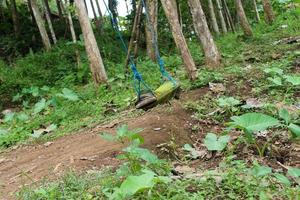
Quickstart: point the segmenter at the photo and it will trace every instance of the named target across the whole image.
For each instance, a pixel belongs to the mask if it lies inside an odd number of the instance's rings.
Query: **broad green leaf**
[[[276,179],[281,183],[285,185],[290,186],[291,184],[291,183],[287,177],[282,174],[279,173],[275,173],[273,174]]]
[[[288,169],[288,173],[287,171],[288,175],[289,175],[296,178],[300,177],[300,169],[298,168],[289,167]]]
[[[21,113],[17,115],[17,119],[21,121],[26,121],[30,118],[29,117],[28,115],[24,113]]]
[[[225,98],[220,98],[216,101],[218,101],[218,105],[221,107],[230,107],[235,106],[240,104],[241,102],[233,97],[223,97]]]
[[[12,100],[14,102],[19,101],[22,97],[23,95],[19,93],[15,95]]]
[[[117,193],[123,197],[126,197],[131,196],[135,194],[140,191],[151,188],[155,185],[154,179],[156,174],[153,172],[148,170],[143,172],[145,173],[139,176],[128,176],[124,182],[122,183],[120,187],[116,192]],[[113,196],[118,196],[115,194],[113,194]]]
[[[300,76],[285,76],[287,82],[288,82],[295,86],[300,85]]]
[[[208,133],[204,141],[204,145],[206,146],[208,150],[213,151],[221,151],[226,147],[228,142],[229,142],[230,138],[231,137],[227,135],[225,136],[221,136],[218,138],[216,134],[212,133]]]
[[[35,104],[33,110],[34,114],[36,114],[40,112],[46,108],[47,106],[46,99],[42,98],[40,101]]]
[[[291,123],[288,127],[288,128],[291,132],[293,137],[296,138],[300,137],[300,126],[299,126],[295,124]]]
[[[0,136],[3,135],[7,134],[9,132],[7,130],[0,128]]]
[[[136,145],[132,145],[128,147],[127,147],[122,151],[127,152],[138,157],[143,160],[149,163],[154,164],[152,163],[157,163],[159,160],[157,156],[149,151],[150,150],[142,148],[138,147],[134,146]]]
[[[283,108],[279,110],[279,117],[284,120],[286,124],[289,124],[290,120],[290,115],[287,109]]]
[[[267,68],[263,70],[265,73],[270,74],[274,74],[272,75],[276,74],[281,75],[283,74],[283,70],[277,67],[273,67],[271,68]]]
[[[78,95],[73,91],[67,88],[65,88],[63,89],[61,94],[58,94],[58,96],[60,96],[71,101],[78,101],[79,99]]]
[[[5,123],[10,122],[14,119],[15,113],[13,112],[9,112],[7,113],[6,113],[4,117],[4,121]]]
[[[267,115],[259,113],[247,113],[240,116],[235,116],[230,118],[234,121],[229,123],[229,125],[230,125],[237,128],[244,129],[244,130],[252,132],[252,133],[256,131],[262,131],[268,129],[268,128],[280,125],[280,124],[279,120]]]
[[[264,166],[258,165],[257,165],[253,167],[252,170],[252,174],[256,176],[264,176],[269,174],[272,173],[272,168]]]
[[[270,80],[269,81],[278,86],[282,86],[282,79],[279,77],[274,77],[272,78],[270,77],[266,79]]]
[[[100,134],[100,137],[104,139],[104,140],[111,141],[115,141],[115,137],[111,134],[107,133],[104,133]]]
[[[128,132],[129,132],[128,125],[124,124],[125,125],[122,125],[117,128],[117,134],[118,138],[121,138],[125,137]]]

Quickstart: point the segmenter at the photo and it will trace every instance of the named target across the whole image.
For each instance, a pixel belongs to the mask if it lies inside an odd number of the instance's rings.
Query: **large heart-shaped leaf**
[[[288,175],[289,175],[296,178],[300,177],[300,169],[298,168],[289,167],[288,169],[288,173],[287,171]]]
[[[259,113],[246,113],[246,114],[239,116],[235,116],[230,118],[234,121],[229,123],[232,127],[239,128],[245,130],[249,132],[262,131],[267,129],[268,128],[280,125],[280,124],[279,120],[267,115]]]
[[[78,95],[73,91],[67,88],[65,88],[63,89],[61,94],[58,94],[58,96],[60,96],[71,101],[78,101],[79,99]]]
[[[269,174],[272,173],[272,168],[264,166],[258,165],[259,164],[255,165],[252,169],[252,174],[256,176],[264,176]]]
[[[288,82],[295,86],[300,85],[300,76],[285,76],[287,82]]]
[[[47,106],[46,99],[42,98],[41,100],[34,105],[34,109],[33,110],[34,114],[36,114],[40,112],[46,108]]]
[[[291,132],[293,137],[296,138],[300,137],[300,126],[299,126],[295,124],[291,123],[288,127],[288,128]]]
[[[279,117],[284,120],[286,124],[289,124],[290,120],[290,115],[287,109],[283,108],[279,110]]]
[[[221,151],[226,147],[228,142],[229,142],[230,138],[231,137],[227,135],[225,136],[221,136],[218,138],[216,134],[212,133],[208,133],[204,141],[204,145],[206,146],[208,150],[213,151]]]
[[[276,179],[281,183],[285,185],[290,186],[291,184],[291,183],[287,177],[282,174],[279,173],[275,173],[273,174]]]

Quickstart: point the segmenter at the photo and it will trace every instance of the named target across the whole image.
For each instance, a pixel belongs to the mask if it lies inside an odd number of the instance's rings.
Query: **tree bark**
[[[81,0],[75,0],[75,3],[79,19],[80,24],[83,34],[86,51],[90,62],[90,67],[95,85],[97,86],[101,83],[106,83],[107,81],[107,77],[105,69],[101,55],[93,32],[92,27],[90,23],[88,15],[85,8],[84,2]]]
[[[128,47],[128,50],[125,63],[125,68],[126,74],[128,71],[128,65],[131,58],[131,52],[134,43],[137,43],[137,36],[138,24],[140,24],[140,21],[143,8],[142,3],[141,1],[140,1],[137,7],[136,15],[135,15],[130,39]]]
[[[257,22],[260,22],[260,17],[259,12],[257,8],[257,5],[256,0],[252,0],[255,13],[255,15]]]
[[[35,19],[36,22],[42,39],[42,41],[46,50],[50,50],[51,48],[51,44],[46,30],[45,25],[40,12],[36,2],[36,0],[31,0],[31,6]]]
[[[50,15],[50,13],[48,9],[49,7],[47,9],[47,0],[43,0],[42,3],[45,10],[46,19],[48,24],[48,25],[51,35],[54,45],[55,44],[57,43],[57,39],[53,28],[52,21]]]
[[[100,32],[101,30],[101,23],[98,19],[97,15],[93,1],[94,0],[90,0],[90,2],[92,9],[94,17],[94,18],[96,25],[96,26],[99,30]]]
[[[223,0],[223,3],[225,10],[226,13],[232,28],[232,31],[235,32],[236,30],[235,29],[235,25],[232,18],[230,11],[227,4],[226,0]]]
[[[272,5],[270,0],[262,0],[264,13],[266,22],[269,24],[273,23],[275,19],[275,16],[273,12]]]
[[[211,20],[213,29],[216,34],[219,35],[220,33],[218,25],[215,14],[214,9],[214,8],[212,0],[208,0],[209,13]]]
[[[223,33],[227,33],[227,29],[226,25],[222,11],[222,6],[220,2],[220,0],[216,0],[217,8],[218,8],[218,12],[221,23],[222,31]]]
[[[17,9],[16,2],[15,0],[11,0],[10,6],[11,8],[12,16],[14,31],[16,37],[18,38],[20,35],[20,31],[19,26],[20,28],[19,19],[18,13]]]
[[[197,72],[196,66],[189,50],[181,28],[180,23],[178,19],[178,15],[176,5],[176,1],[174,0],[161,0],[162,6],[167,18],[169,23],[171,27],[172,34],[177,47],[180,51],[183,62],[188,74],[189,78],[192,80],[196,79],[196,70]]]
[[[96,4],[99,16],[99,20],[101,25],[101,29],[102,29],[102,25],[103,21],[102,22],[103,18],[103,17],[99,2],[99,0],[95,0],[96,2]]]
[[[188,2],[192,16],[193,20],[194,26],[195,31],[198,37],[201,42],[205,56],[206,64],[211,67],[215,67],[219,66],[221,61],[221,57],[217,47],[209,30],[205,16],[201,5],[199,0],[188,0]]]
[[[149,22],[147,19],[147,24],[145,28],[146,30],[146,37],[147,53],[150,59],[155,62],[156,60],[155,49],[153,45],[155,43],[157,43],[156,39],[158,38],[153,36],[154,33],[157,37],[157,33],[158,7],[158,1],[156,0],[147,0],[146,2],[149,15]],[[153,34],[152,35],[151,28],[153,32]]]
[[[63,21],[63,17],[64,19],[63,15],[62,8],[61,10],[60,0],[56,0],[56,3],[59,16],[61,21]]]
[[[245,36],[250,37],[254,34],[253,33],[250,25],[245,14],[241,0],[235,0],[235,4],[240,23],[241,25]]]
[[[65,0],[65,3],[67,7],[67,10],[66,10],[68,18],[68,22],[72,38],[72,39],[75,44],[77,40],[75,30],[74,28],[72,16],[70,10],[69,11],[70,2],[69,0]]]

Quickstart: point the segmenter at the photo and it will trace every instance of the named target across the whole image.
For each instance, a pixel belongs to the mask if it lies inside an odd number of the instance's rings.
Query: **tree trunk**
[[[256,0],[252,0],[253,2],[253,6],[255,11],[255,15],[257,22],[260,22],[260,17],[259,12],[257,8],[257,5]]]
[[[157,43],[157,41],[155,41],[157,37],[156,37],[154,39],[150,28],[151,28],[155,35],[157,36],[157,32],[158,8],[158,1],[156,0],[147,0],[146,5],[147,3],[147,8],[149,15],[149,22],[147,19],[146,32],[146,37],[147,53],[151,60],[155,62],[156,60],[155,49],[153,45],[155,43]]]
[[[73,22],[72,16],[70,10],[69,11],[70,2],[69,0],[65,0],[65,3],[67,7],[67,12],[66,10],[68,18],[68,22],[72,38],[73,42],[76,43],[77,39],[76,40],[76,35],[74,27]]]
[[[61,21],[63,21],[63,17],[64,19],[63,15],[62,8],[61,10],[60,0],[56,0],[56,3],[59,16]]]
[[[254,34],[253,33],[250,25],[245,14],[241,0],[235,0],[235,4],[240,23],[241,25],[245,36],[250,37]]]
[[[226,13],[228,18],[231,25],[232,31],[235,32],[235,25],[232,18],[229,8],[228,8],[226,0],[223,0],[223,3],[225,10]]]
[[[16,37],[18,38],[20,35],[20,31],[19,26],[20,28],[19,19],[18,13],[17,9],[16,2],[15,0],[11,0],[10,6],[11,8],[12,16],[14,31]]]
[[[264,13],[266,22],[269,24],[273,23],[275,19],[274,13],[273,12],[272,5],[270,0],[262,0]]]
[[[106,83],[107,81],[107,77],[105,69],[101,55],[93,32],[92,27],[90,23],[88,15],[85,8],[84,2],[81,0],[75,0],[75,3],[81,28],[82,28],[82,32],[83,34],[86,51],[90,62],[90,67],[95,85],[97,86],[101,83]]]
[[[128,50],[125,65],[125,71],[127,74],[128,70],[128,65],[131,58],[131,51],[134,43],[137,43],[137,32],[138,28],[137,28],[140,23],[141,16],[143,8],[142,3],[141,1],[140,1],[137,7],[136,16],[135,14],[133,26],[132,29],[132,31],[128,47]]]
[[[102,25],[103,21],[102,23],[103,17],[102,12],[100,7],[99,0],[95,0],[96,2],[96,4],[99,16],[99,20],[101,25],[101,29],[102,29]]]
[[[33,25],[34,25],[38,24],[36,23],[35,19],[31,5],[31,0],[28,0],[28,7],[31,17],[31,21]],[[32,42],[35,43],[36,41],[36,36],[34,32],[32,34]]]
[[[100,32],[101,30],[101,23],[98,19],[96,11],[94,5],[93,0],[90,0],[90,2],[92,9],[94,17],[94,18],[96,25],[96,26],[99,30]]]
[[[219,35],[220,33],[216,18],[214,10],[214,8],[212,0],[208,0],[209,13],[211,20],[213,29],[216,34]]]
[[[188,0],[188,2],[192,16],[193,20],[194,26],[195,31],[198,37],[201,42],[205,56],[206,64],[211,67],[216,67],[220,65],[221,57],[217,47],[209,30],[205,16],[201,4],[199,0]]]
[[[174,0],[161,0],[162,6],[163,8],[169,23],[171,27],[172,34],[177,47],[179,50],[189,77],[192,80],[196,79],[196,73],[197,71],[196,66],[188,48],[187,44],[182,31],[179,20],[178,19],[178,15],[176,5],[176,1]]]
[[[86,0],[82,0],[84,1],[85,8],[88,15],[88,9],[87,5]]]
[[[57,43],[57,40],[53,27],[50,15],[50,13],[46,5],[47,5],[47,0],[43,0],[42,2],[44,9],[45,7],[45,12],[46,18],[48,25],[51,35],[54,45],[55,44]]]
[[[51,44],[46,30],[45,25],[40,12],[38,6],[36,2],[36,0],[31,0],[31,6],[35,19],[36,22],[42,39],[42,41],[46,50],[49,50],[51,48]]]
[[[223,33],[227,33],[227,29],[226,25],[222,11],[222,6],[220,2],[220,0],[216,0],[217,8],[218,8],[218,12],[221,23],[222,31]]]

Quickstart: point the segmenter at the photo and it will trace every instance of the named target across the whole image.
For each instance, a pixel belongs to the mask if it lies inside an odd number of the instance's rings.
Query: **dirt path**
[[[81,171],[92,169],[99,169],[109,165],[115,165],[119,162],[115,157],[122,148],[119,144],[108,142],[99,137],[96,133],[107,132],[113,133],[115,128],[119,123],[117,122],[106,125],[100,125],[92,129],[83,131],[73,135],[69,135],[44,144],[24,146],[12,151],[0,154],[0,199],[13,199],[14,193],[24,185],[33,184],[38,184],[40,180],[54,179],[62,175],[64,171],[71,169]],[[145,138],[145,146],[151,149],[155,149],[158,144],[166,142],[173,136],[177,142],[183,144],[188,142],[191,128],[190,116],[182,107],[179,101],[174,100],[171,106],[165,109],[166,105],[162,105],[136,118],[127,119],[121,122],[128,124],[129,128],[144,128],[143,135]],[[200,95],[202,91],[193,91],[182,97],[184,102],[185,96],[189,98],[195,94]]]

